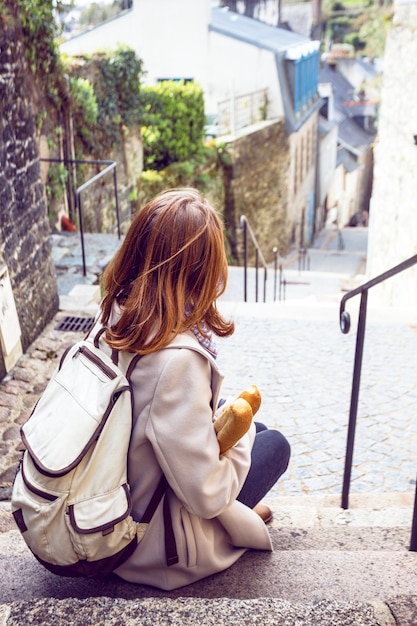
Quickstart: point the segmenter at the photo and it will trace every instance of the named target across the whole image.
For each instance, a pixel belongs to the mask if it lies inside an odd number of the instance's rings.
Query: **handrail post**
[[[116,169],[117,165],[115,164],[113,171],[113,176],[114,192],[115,196],[116,214],[117,225],[118,239],[122,238],[121,237],[120,219],[119,208],[118,198],[117,183],[117,174]]]
[[[277,279],[278,259],[278,252],[277,247],[273,247],[274,261],[274,302],[276,301],[277,289]]]
[[[242,215],[241,221],[241,225],[243,229],[244,247],[244,302],[247,302],[247,264],[248,260],[247,239],[247,225],[246,220],[244,220]]]
[[[264,269],[264,302],[266,302],[266,292],[267,270],[266,262],[259,247],[258,243],[254,234],[245,216],[241,214],[240,221],[240,225],[243,230],[244,242],[244,301],[247,302],[247,277],[248,255],[247,239],[249,234],[255,249],[256,266],[255,271],[256,291],[255,298],[258,303],[258,296],[259,288],[258,284],[259,278],[259,263],[260,261]]]
[[[414,503],[413,511],[412,526],[411,537],[409,550],[415,552],[417,552],[417,479],[416,481],[416,485]]]
[[[86,276],[86,265],[82,209],[81,192],[95,182],[100,179],[111,170],[113,170],[113,179],[115,199],[118,238],[120,239],[121,235],[120,222],[120,217],[118,197],[117,186],[117,178],[116,169],[117,165],[116,161],[108,160],[96,160],[74,159],[42,158],[39,161],[49,162],[53,162],[69,164],[72,166],[78,164],[87,164],[106,165],[105,169],[101,171],[75,190],[75,207],[78,212],[80,232],[83,269],[83,275]]]
[[[348,509],[348,503],[351,475],[356,424],[361,372],[365,331],[368,290],[364,290],[361,296],[356,344],[355,358],[352,385],[351,401],[350,410],[344,473],[342,497],[342,509]]]
[[[417,264],[417,255],[414,255],[390,269],[370,280],[366,283],[352,290],[343,296],[340,305],[340,328],[343,333],[348,333],[350,329],[350,315],[345,309],[345,305],[347,300],[361,293],[361,298],[357,334],[354,371],[353,377],[346,454],[345,461],[343,490],[342,495],[342,508],[347,509],[350,484],[357,410],[365,330],[367,297],[369,289],[401,272]],[[410,543],[409,551],[417,552],[417,480],[416,483]]]
[[[282,264],[280,264],[279,269],[279,301],[281,301],[282,297],[282,283],[283,285],[282,276],[283,271],[282,268]]]
[[[84,278],[86,275],[86,270],[85,247],[84,242],[83,219],[82,207],[81,196],[81,191],[77,189],[76,196],[76,206],[78,210],[79,224],[80,231],[81,247],[82,254],[83,274]]]

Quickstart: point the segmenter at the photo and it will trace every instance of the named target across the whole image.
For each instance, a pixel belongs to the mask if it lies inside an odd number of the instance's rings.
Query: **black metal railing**
[[[348,509],[348,505],[356,425],[362,363],[366,322],[368,291],[373,287],[393,276],[417,264],[417,255],[399,264],[344,295],[340,304],[340,329],[345,334],[349,332],[351,324],[349,313],[345,309],[345,304],[351,297],[361,294],[358,322],[352,386],[346,449],[342,495],[342,508]],[[410,551],[417,551],[417,480],[416,485],[413,514],[410,547]]]
[[[243,243],[244,265],[244,301],[247,302],[248,266],[248,234],[255,249],[255,301],[258,302],[259,279],[258,281],[259,262],[261,264],[264,270],[263,289],[263,302],[266,302],[267,267],[267,265],[254,234],[250,226],[246,217],[243,214],[240,219],[240,225],[243,231]]]
[[[259,284],[259,275],[260,263],[264,270],[263,287],[263,302],[266,302],[266,290],[268,274],[268,267],[252,229],[246,217],[243,214],[240,219],[240,225],[243,231],[244,277],[244,301],[247,302],[248,294],[248,237],[249,235],[255,251],[255,301],[258,302]],[[298,262],[298,272],[310,270],[310,257],[307,249],[300,247],[296,253],[296,257],[287,258],[286,262],[279,256],[277,246],[272,249],[273,255],[274,284],[273,287],[273,301],[277,301],[277,291],[278,293],[278,301],[285,300],[286,294],[286,288],[288,284],[302,284],[298,281],[289,281],[285,278],[284,271],[285,264],[292,264]]]
[[[284,274],[283,267],[283,263],[278,254],[278,250],[275,246],[273,249],[274,261],[274,294],[273,299],[275,303],[277,296],[277,284],[278,286],[278,301],[285,300],[286,294],[286,289],[287,281]]]
[[[86,276],[86,268],[85,245],[84,237],[83,216],[82,202],[81,195],[84,191],[108,173],[113,172],[113,184],[115,203],[118,239],[121,235],[120,228],[120,217],[117,187],[117,162],[110,160],[94,160],[72,159],[42,158],[41,161],[50,162],[62,163],[69,166],[80,164],[107,166],[97,174],[77,188],[74,193],[75,206],[78,216],[81,241],[83,271],[83,275]]]
[[[299,272],[301,271],[310,270],[310,256],[307,249],[303,247],[300,247],[298,251],[298,268]]]

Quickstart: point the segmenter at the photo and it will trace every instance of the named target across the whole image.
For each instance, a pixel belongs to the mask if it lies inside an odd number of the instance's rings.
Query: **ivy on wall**
[[[82,140],[83,149],[98,157],[111,151],[120,143],[122,135],[133,127],[140,127],[142,116],[142,106],[140,92],[141,79],[143,75],[143,64],[134,51],[126,46],[121,46],[110,52],[98,53],[93,57],[84,58],[81,63],[77,60],[68,59],[68,66],[73,104],[73,114],[77,137]]]
[[[0,0],[0,8],[3,15],[8,14],[18,21],[21,25],[25,50],[25,55],[32,73],[40,84],[43,92],[51,103],[56,106],[60,106],[62,94],[63,67],[57,43],[57,38],[60,30],[55,15],[73,5],[73,0]]]
[[[47,138],[48,149],[50,157],[61,158],[63,154],[80,159],[113,159],[115,154],[128,156],[125,141],[130,133],[142,134],[144,150],[144,173],[137,172],[138,187],[131,190],[131,202],[135,209],[139,209],[148,193],[171,186],[194,186],[218,198],[221,207],[222,189],[218,155],[214,145],[209,148],[204,146],[204,130],[205,120],[203,92],[199,85],[191,82],[164,81],[152,87],[142,87],[143,63],[134,51],[124,46],[82,58],[72,58],[61,54],[58,45],[60,30],[53,11],[66,11],[74,0],[0,0],[0,22],[10,18],[22,28],[26,59],[37,90],[35,109],[38,131]],[[73,179],[63,163],[51,163],[46,184],[50,222],[54,224],[65,200],[67,183]],[[80,164],[77,168],[77,185],[81,184],[89,174],[86,166]],[[75,147],[75,153],[71,154],[68,149],[70,145]]]

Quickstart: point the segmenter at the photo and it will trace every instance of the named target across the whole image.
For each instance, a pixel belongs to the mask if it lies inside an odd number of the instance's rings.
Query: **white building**
[[[72,55],[91,53],[120,45],[127,45],[135,51],[144,64],[145,82],[151,85],[165,79],[175,80],[179,79],[192,80],[200,84],[204,92],[206,114],[219,114],[219,105],[231,99],[257,93],[257,116],[263,106],[263,117],[269,119],[291,118],[291,126],[297,126],[302,120],[306,105],[316,91],[319,43],[287,30],[277,28],[212,5],[209,0],[135,0],[131,9],[100,25],[73,37],[61,44],[61,51]],[[287,91],[292,91],[294,104],[289,106]],[[282,66],[283,60],[287,60],[287,73]],[[234,120],[228,119],[231,127]]]

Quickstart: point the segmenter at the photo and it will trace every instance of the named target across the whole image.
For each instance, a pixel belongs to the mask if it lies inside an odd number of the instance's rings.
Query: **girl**
[[[222,225],[213,208],[194,189],[172,189],[154,198],[136,215],[121,247],[106,270],[104,278],[105,295],[101,311],[101,323],[107,327],[106,340],[112,349],[142,354],[131,377],[134,401],[134,421],[128,456],[128,472],[134,519],[141,521],[149,503],[155,509],[146,532],[133,554],[115,573],[131,582],[148,584],[167,590],[178,588],[229,567],[248,549],[272,550],[268,531],[263,520],[271,517],[270,508],[263,506],[253,509],[287,468],[290,452],[288,442],[279,432],[252,425],[247,434],[225,454],[221,456],[213,424],[216,414],[222,377],[216,362],[216,351],[213,335],[228,337],[235,331],[233,323],[224,319],[216,307],[216,301],[226,288],[227,268]],[[163,495],[161,501],[155,496],[161,488]]]

